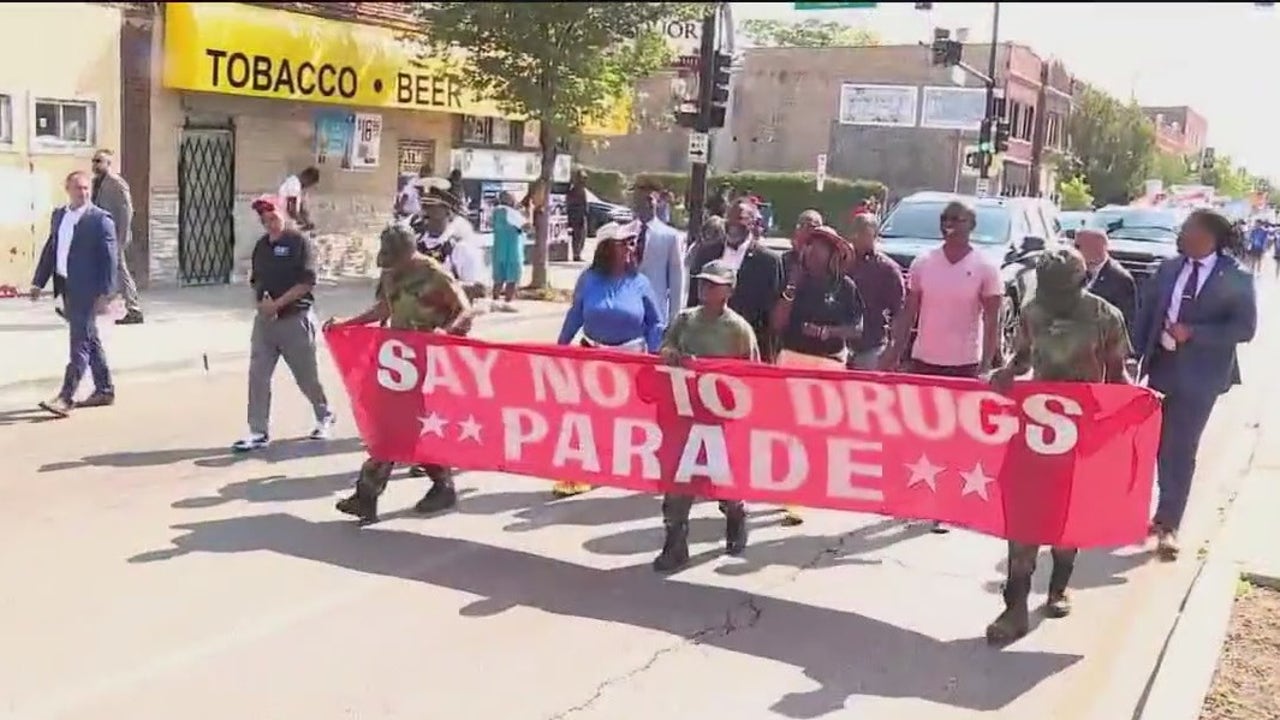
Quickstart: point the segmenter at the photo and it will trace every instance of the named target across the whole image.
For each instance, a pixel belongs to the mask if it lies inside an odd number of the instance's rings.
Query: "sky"
[[[1269,94],[1275,90],[1271,50],[1280,42],[1280,8],[1261,9],[1248,2],[1196,3],[1070,3],[1002,2],[998,39],[1026,44],[1043,57],[1059,58],[1074,75],[1127,101],[1131,95],[1144,105],[1189,105],[1208,120],[1208,144],[1254,173],[1272,178],[1280,187],[1280,101]],[[792,3],[734,3],[732,11],[737,24],[748,18],[833,20],[874,30],[886,44],[928,41],[934,27],[969,28],[969,43],[990,42],[992,2],[938,2],[932,11],[914,10],[914,3],[881,3],[874,9],[854,10],[795,11]]]

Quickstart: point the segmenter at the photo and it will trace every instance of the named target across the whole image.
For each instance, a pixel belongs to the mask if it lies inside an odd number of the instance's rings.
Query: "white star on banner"
[[[465,440],[469,438],[481,444],[481,434],[482,426],[476,422],[474,416],[469,415],[466,420],[459,423],[460,431],[459,441]]]
[[[962,497],[966,495],[975,494],[981,497],[985,502],[990,499],[986,487],[996,480],[986,475],[983,466],[978,462],[972,471],[960,473],[964,481],[964,486],[961,492]]]
[[[420,437],[430,434],[444,439],[444,434],[443,429],[449,423],[437,413],[433,412],[428,416],[418,417],[421,426]]]
[[[937,475],[946,468],[932,464],[926,456],[922,455],[916,463],[905,465],[911,474],[906,486],[911,487],[922,483],[927,485],[931,491],[936,492]]]

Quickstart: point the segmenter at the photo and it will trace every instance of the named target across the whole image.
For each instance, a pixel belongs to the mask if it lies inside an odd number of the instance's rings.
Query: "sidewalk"
[[[249,288],[243,285],[223,285],[206,287],[166,288],[145,292],[141,298],[147,321],[142,325],[120,327],[113,325],[115,314],[101,319],[99,325],[113,372],[117,374],[161,373],[242,362],[249,352],[248,338],[253,309]],[[60,381],[67,359],[66,324],[54,313],[55,302],[46,298],[33,304],[24,298],[0,299],[0,393],[21,389],[51,387]],[[372,280],[353,279],[321,283],[317,290],[316,312],[320,318],[355,315],[371,306],[375,286]],[[562,315],[566,309],[562,303],[518,301],[519,313],[482,315],[476,322],[478,328]],[[571,289],[583,265],[557,263],[550,266],[551,286]]]

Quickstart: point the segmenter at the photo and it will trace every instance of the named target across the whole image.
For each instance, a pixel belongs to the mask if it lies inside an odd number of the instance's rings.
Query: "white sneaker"
[[[328,440],[331,436],[332,430],[336,422],[336,417],[331,411],[325,417],[318,421],[314,428],[308,436],[308,440]]]
[[[247,437],[233,443],[231,447],[234,452],[243,453],[249,452],[260,449],[267,446],[270,442],[268,434],[253,433]]]

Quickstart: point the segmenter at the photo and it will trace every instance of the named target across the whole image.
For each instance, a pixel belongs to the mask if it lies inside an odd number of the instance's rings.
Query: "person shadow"
[[[0,426],[23,424],[39,424],[60,419],[53,416],[48,412],[38,408],[25,408],[21,409],[11,410],[0,412]]]
[[[226,445],[213,447],[121,452],[90,456],[75,460],[45,464],[39,468],[39,472],[58,472],[89,467],[104,467],[122,469],[164,466],[187,462],[206,468],[226,468],[250,459],[270,463],[280,463],[298,459],[322,457],[358,452],[363,449],[363,444],[357,436],[326,441],[316,441],[299,438],[274,442],[266,447],[249,453],[235,453]]]
[[[345,521],[317,522],[286,514],[275,513],[177,525],[172,547],[137,554],[127,561],[134,564],[168,561],[200,553],[236,554],[265,551],[360,572],[429,584],[480,597],[459,612],[465,618],[485,618],[517,608],[537,609],[550,614],[623,624],[665,633],[692,643],[768,660],[795,668],[818,686],[814,689],[787,693],[770,705],[773,712],[792,718],[813,718],[842,709],[852,695],[921,699],[975,712],[998,711],[1048,678],[1080,662],[1080,655],[1024,650],[990,650],[982,638],[943,640],[856,613],[753,594],[733,588],[700,585],[655,576],[648,563],[601,569],[467,540],[431,536],[383,528],[357,529]]]

